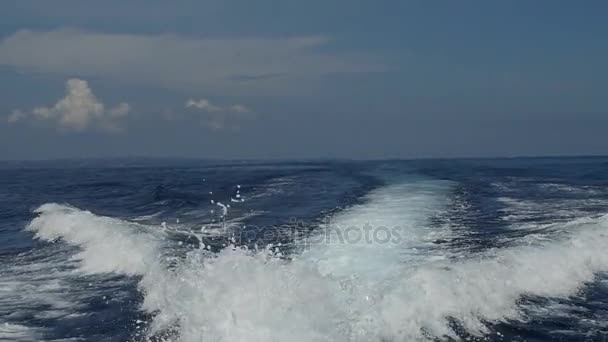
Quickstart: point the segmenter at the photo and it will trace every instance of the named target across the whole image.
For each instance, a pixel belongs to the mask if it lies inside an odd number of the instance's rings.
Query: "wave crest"
[[[448,321],[454,319],[471,333],[479,335],[488,332],[487,323],[523,318],[519,300],[522,296],[567,297],[572,295],[598,272],[608,271],[608,217],[579,219],[559,226],[567,233],[552,241],[489,251],[471,258],[432,259],[412,267],[399,267],[399,260],[382,260],[394,271],[389,277],[371,280],[357,273],[334,275],[323,272],[319,259],[295,256],[288,261],[267,250],[252,251],[230,246],[216,254],[203,250],[193,250],[174,268],[165,267],[162,258],[163,239],[152,229],[122,220],[98,216],[72,207],[56,204],[45,204],[36,210],[37,216],[27,227],[37,238],[49,241],[60,239],[81,249],[75,256],[81,263],[81,270],[90,273],[110,272],[141,276],[140,287],[145,297],[142,308],[155,315],[147,334],[154,335],[177,325],[179,333],[171,338],[183,341],[197,341],[203,339],[233,341],[315,341],[418,340],[433,336],[457,336]]]

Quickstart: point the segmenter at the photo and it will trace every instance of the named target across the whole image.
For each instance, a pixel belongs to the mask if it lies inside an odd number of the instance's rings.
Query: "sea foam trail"
[[[459,261],[445,261],[426,265],[407,275],[384,297],[378,312],[381,317],[381,330],[388,337],[412,337],[411,333],[421,328],[435,336],[454,335],[445,323],[445,317],[456,318],[469,333],[480,334],[488,332],[482,321],[497,322],[512,319],[523,319],[521,307],[517,304],[522,295],[559,298],[573,296],[582,285],[593,280],[595,273],[608,270],[608,252],[605,247],[608,242],[608,215],[594,219],[586,218],[563,224],[560,228],[570,233],[560,240],[533,246],[522,246],[493,251],[479,258]]]
[[[429,219],[442,211],[446,205],[447,193],[452,186],[450,182],[414,178],[402,183],[394,184],[374,190],[364,198],[364,203],[348,208],[332,217],[303,245],[307,248],[302,252],[302,257],[318,264],[320,273],[337,277],[346,277],[355,274],[360,278],[377,281],[390,277],[405,266],[413,266],[432,258],[442,257],[434,252],[441,252],[433,242],[450,234],[449,230],[430,226]]]
[[[560,234],[559,240],[549,241],[533,246],[522,246],[488,252],[473,259],[433,259],[400,268],[391,264],[392,275],[370,283],[365,275],[357,274],[345,278],[342,266],[329,272],[314,258],[303,256],[290,261],[278,258],[268,251],[251,251],[229,247],[214,256],[203,250],[192,251],[182,263],[171,269],[165,268],[159,256],[162,242],[136,225],[119,220],[101,217],[66,206],[47,204],[37,210],[38,215],[28,227],[39,238],[51,241],[60,238],[83,249],[77,256],[85,272],[114,272],[141,275],[140,287],[144,297],[143,309],[157,314],[150,326],[149,334],[155,334],[177,326],[180,334],[170,338],[181,341],[219,340],[224,341],[347,341],[391,340],[398,341],[422,340],[430,336],[454,336],[447,319],[455,319],[472,334],[482,334],[487,331],[484,323],[523,318],[518,301],[522,296],[565,297],[572,295],[586,282],[592,281],[595,273],[608,270],[608,216],[576,220],[558,227],[569,234]],[[382,262],[404,263],[383,258]],[[356,270],[364,272],[368,267]]]
[[[40,341],[40,336],[39,332],[28,327],[7,323],[3,323],[5,324],[0,324],[0,341]]]

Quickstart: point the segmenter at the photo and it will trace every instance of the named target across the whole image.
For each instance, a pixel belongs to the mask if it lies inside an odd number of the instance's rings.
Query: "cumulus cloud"
[[[42,106],[36,107],[28,112],[19,110],[15,110],[8,116],[7,120],[10,124],[29,119],[34,120],[52,121],[57,124],[59,128],[67,130],[82,131],[94,126],[107,131],[118,131],[122,129],[121,123],[123,118],[127,116],[131,109],[128,103],[121,103],[114,107],[106,110],[105,105],[97,99],[89,86],[87,81],[75,78],[69,79],[66,83],[66,93],[65,97],[59,100],[51,107]]]
[[[305,36],[282,38],[259,38],[215,39],[162,35],[109,34],[64,29],[45,32],[24,30],[17,32],[0,42],[0,65],[53,72],[107,77],[132,82],[146,83],[182,89],[199,89],[233,93],[240,92],[268,92],[301,91],[304,85],[319,81],[323,76],[335,73],[353,73],[383,71],[388,68],[374,55],[361,52],[332,51],[327,48],[332,40],[324,36]]]
[[[203,99],[190,99],[185,103],[186,108],[190,108],[197,111],[201,114],[201,122],[207,127],[213,130],[232,129],[239,129],[242,121],[253,118],[252,113],[250,109],[240,104],[233,104],[222,106],[216,105],[212,103],[207,99],[201,98]]]

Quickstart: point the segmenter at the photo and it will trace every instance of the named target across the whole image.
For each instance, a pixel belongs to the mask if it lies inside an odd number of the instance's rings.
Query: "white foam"
[[[35,232],[37,238],[49,241],[53,241],[60,238],[70,244],[82,247],[82,251],[73,257],[82,262],[81,269],[88,272],[95,273],[113,272],[130,275],[146,273],[150,267],[157,265],[159,239],[151,234],[146,234],[141,231],[144,227],[133,223],[129,224],[121,220],[97,216],[87,211],[82,211],[72,207],[50,203],[41,206],[35,212],[39,215],[25,229]]]
[[[157,239],[131,223],[97,216],[72,208],[53,204],[40,207],[37,218],[27,227],[44,240],[62,239],[83,249],[78,255],[83,270],[89,272],[114,272],[142,275],[140,286],[145,296],[143,309],[157,313],[149,333],[153,334],[174,324],[179,324],[179,341],[221,340],[226,341],[365,341],[382,339],[404,341],[425,339],[426,334],[434,336],[453,335],[446,319],[452,316],[472,333],[480,334],[486,331],[483,323],[522,318],[518,300],[523,295],[565,297],[573,294],[597,272],[608,270],[608,217],[578,220],[565,224],[563,229],[571,232],[556,241],[544,241],[533,246],[522,246],[488,252],[473,259],[421,259],[399,254],[398,250],[386,252],[376,246],[368,253],[359,246],[328,252],[328,246],[319,246],[319,255],[333,256],[316,258],[312,252],[290,261],[275,257],[268,251],[250,251],[229,247],[216,255],[200,250],[192,251],[176,268],[166,269],[158,259],[160,244]],[[389,194],[381,191],[370,197],[369,207],[363,206],[343,214],[342,219],[347,221],[365,213],[374,215],[373,207]],[[423,238],[407,240],[424,242],[427,235],[412,223],[424,221],[425,213],[416,205],[406,217],[411,218],[408,233]],[[423,207],[432,208],[441,189],[419,182],[422,197],[410,204],[423,203]],[[391,270],[388,274],[381,272],[370,276],[366,272],[385,268]],[[370,260],[375,252],[385,253],[383,257]],[[340,261],[340,255],[347,255],[347,262]],[[390,194],[395,195],[395,188],[388,188]],[[411,209],[395,206],[404,212]],[[389,210],[381,205],[376,210]]]
[[[321,273],[341,277],[356,274],[360,277],[364,276],[371,280],[381,280],[391,276],[397,269],[417,264],[428,258],[438,256],[428,249],[434,249],[433,240],[446,237],[450,232],[431,227],[427,220],[441,211],[447,202],[446,192],[450,189],[450,183],[442,181],[414,180],[406,183],[387,186],[373,191],[364,198],[365,203],[351,207],[339,213],[319,229],[322,235],[311,238],[316,242],[306,244],[307,249],[302,256],[319,265]]]
[[[58,259],[53,255],[42,258],[38,255],[25,254],[21,256],[17,256],[8,263],[1,265],[0,272],[0,316],[11,323],[15,323],[33,317],[37,319],[61,319],[71,314],[81,306],[77,298],[68,294],[73,290],[66,279],[71,276],[70,261]],[[55,249],[58,254],[65,251]]]
[[[539,225],[544,225],[553,223],[557,220],[563,221],[570,220],[579,217],[583,217],[588,214],[587,208],[607,204],[602,200],[596,200],[588,198],[578,200],[574,199],[563,200],[547,199],[541,202],[527,199],[519,199],[508,197],[500,197],[496,199],[504,206],[498,211],[502,214],[501,219],[510,224],[511,228],[520,230],[537,227]],[[533,223],[521,224],[527,221],[533,221]]]
[[[567,224],[572,233],[569,238],[536,246],[522,246],[491,252],[477,260],[447,261],[424,266],[404,278],[384,299],[379,312],[382,316],[383,330],[388,337],[412,338],[420,327],[436,336],[452,334],[445,322],[446,317],[457,318],[470,332],[479,334],[487,331],[481,320],[492,322],[523,318],[516,301],[523,295],[550,297],[565,297],[575,294],[578,288],[586,282],[593,280],[594,273],[608,270],[608,255],[606,251],[608,218],[604,217],[598,220],[579,220]]]
[[[192,252],[184,263],[172,272],[145,277],[142,282],[147,294],[143,306],[148,311],[161,310],[155,320],[150,333],[161,331],[175,323],[180,325],[180,341],[198,341],[202,339],[234,341],[333,341],[341,339],[341,325],[345,316],[345,306],[336,295],[340,290],[339,283],[325,280],[311,265],[296,261],[288,262],[275,257],[267,251],[251,252],[240,249],[227,248],[215,257],[207,257],[204,252]]]
[[[36,329],[20,325],[7,323],[0,323],[0,340],[3,341],[32,341],[32,342],[40,340],[40,332]]]

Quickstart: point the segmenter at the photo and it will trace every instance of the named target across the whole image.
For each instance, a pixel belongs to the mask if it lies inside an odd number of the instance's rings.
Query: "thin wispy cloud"
[[[186,102],[185,107],[195,111],[200,115],[201,122],[204,126],[213,130],[234,129],[239,129],[243,121],[253,119],[253,112],[246,106],[239,104],[231,104],[222,106],[211,103],[208,99],[200,98],[202,99],[190,99]]]
[[[123,129],[123,119],[128,115],[131,110],[130,104],[124,102],[109,108],[95,96],[87,81],[75,78],[69,79],[66,83],[66,95],[51,106],[38,106],[29,111],[25,111],[18,109],[14,110],[7,118],[7,122],[13,124],[22,121],[32,120],[53,122],[60,130],[73,131],[83,131],[93,127],[104,131],[115,132],[119,131]]]
[[[329,51],[323,48],[331,44],[331,39],[324,36],[302,36],[283,38],[250,38],[216,39],[186,37],[174,35],[149,35],[97,33],[71,29],[61,29],[47,32],[23,30],[15,33],[0,42],[0,65],[59,73],[98,76],[126,81],[166,86],[181,89],[198,89],[235,92],[275,92],[295,91],[305,83],[319,81],[323,76],[335,73],[353,73],[382,71],[388,68],[372,54],[360,52]]]

